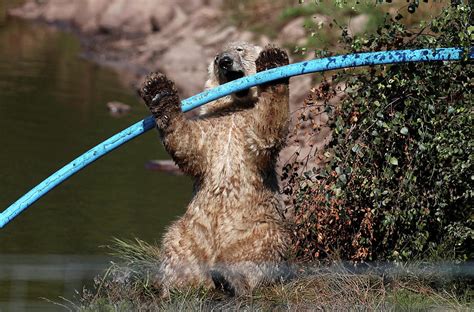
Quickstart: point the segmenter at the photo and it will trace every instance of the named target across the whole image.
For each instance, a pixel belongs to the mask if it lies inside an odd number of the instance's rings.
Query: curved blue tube
[[[412,62],[445,61],[461,60],[464,50],[460,48],[440,48],[435,49],[401,50],[350,54],[306,61],[285,66],[258,73],[252,76],[247,76],[203,92],[182,101],[182,110],[185,112],[222,97],[264,83],[280,79],[304,74],[351,67]],[[77,172],[102,156],[154,127],[154,119],[150,116],[136,123],[96,146],[74,160],[50,176],[27,193],[0,214],[0,229],[24,210],[49,191]],[[474,60],[474,49],[472,46],[469,51],[469,58]]]

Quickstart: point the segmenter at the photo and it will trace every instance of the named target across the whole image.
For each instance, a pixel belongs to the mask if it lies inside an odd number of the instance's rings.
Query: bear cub
[[[157,129],[164,147],[182,171],[194,179],[193,197],[184,215],[172,224],[167,230],[162,241],[159,283],[165,296],[171,288],[202,285],[219,289],[231,295],[246,294],[259,285],[276,281],[287,274],[285,259],[290,237],[282,213],[282,206],[275,167],[278,155],[286,140],[289,121],[289,88],[287,79],[244,90],[205,105],[196,119],[187,119],[180,109],[180,100],[175,85],[164,74],[152,73],[147,78],[140,91],[142,97],[155,119]],[[287,53],[277,47],[269,46],[263,48],[244,42],[235,42],[227,45],[215,58],[209,67],[209,77],[205,88],[210,88],[257,72],[289,64]]]

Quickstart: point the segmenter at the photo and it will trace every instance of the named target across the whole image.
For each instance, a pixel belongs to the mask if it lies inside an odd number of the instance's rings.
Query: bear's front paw
[[[256,66],[257,72],[264,71],[273,68],[283,66],[289,64],[289,59],[287,53],[283,50],[277,47],[272,46],[268,46],[260,52],[259,56],[256,61]]]
[[[175,84],[163,74],[159,73],[153,73],[148,75],[139,92],[149,109],[155,118],[158,127],[162,129],[168,125],[170,119],[172,118],[181,111],[179,98]]]

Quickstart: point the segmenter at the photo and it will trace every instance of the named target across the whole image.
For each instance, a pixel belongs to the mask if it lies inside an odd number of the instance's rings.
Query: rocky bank
[[[22,18],[42,21],[71,29],[81,37],[87,56],[101,63],[114,66],[129,84],[135,85],[150,71],[162,71],[175,81],[183,99],[202,91],[207,75],[207,66],[217,51],[228,41],[242,40],[264,45],[270,42],[269,38],[237,28],[228,22],[228,17],[222,8],[223,0],[102,0],[37,0],[27,2],[22,6],[9,11],[10,15]],[[290,104],[293,115],[293,135],[288,146],[281,154],[280,168],[297,151],[302,159],[309,153],[322,148],[330,136],[330,131],[326,126],[316,135],[308,136],[308,127],[323,126],[328,122],[325,112],[318,114],[312,122],[295,128],[295,120],[312,85],[311,77],[307,75],[292,78],[290,84]],[[284,26],[277,38],[271,42],[280,46],[293,46],[306,38],[307,34],[303,26],[304,18],[295,18]]]
[[[133,1],[123,0],[50,0],[46,1],[29,1],[21,7],[9,11],[10,15],[28,19],[40,20],[62,26],[70,26],[82,36],[87,53],[98,61],[119,67],[138,75],[154,70],[161,70],[175,80],[183,97],[191,96],[201,91],[207,75],[207,65],[214,55],[225,42],[236,40],[244,40],[264,45],[270,42],[267,37],[257,36],[250,32],[238,29],[227,22],[227,17],[221,8],[222,0],[159,0],[137,0]],[[274,43],[282,45],[292,41],[295,42],[305,36],[301,21],[297,20],[282,32],[284,41]],[[300,82],[294,90],[300,102],[304,96],[302,90],[309,90],[311,78],[305,77],[304,86]]]

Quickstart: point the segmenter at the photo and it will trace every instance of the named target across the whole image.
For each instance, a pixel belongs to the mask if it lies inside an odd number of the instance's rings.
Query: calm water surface
[[[78,40],[70,34],[45,26],[7,18],[0,13],[0,211],[5,208],[46,177],[91,147],[147,115],[147,111],[130,88],[122,85],[113,71],[99,66],[79,57],[80,47]],[[184,211],[191,194],[191,183],[189,179],[148,171],[143,167],[148,160],[158,158],[169,158],[157,138],[156,131],[151,131],[106,156],[65,182],[38,201],[0,231],[0,255],[105,255],[108,251],[100,246],[108,244],[113,237],[124,238],[140,238],[149,242],[159,241],[163,228]],[[107,101],[121,101],[132,106],[132,113],[122,118],[115,118],[109,115],[106,106]],[[0,294],[2,281],[0,276]]]

